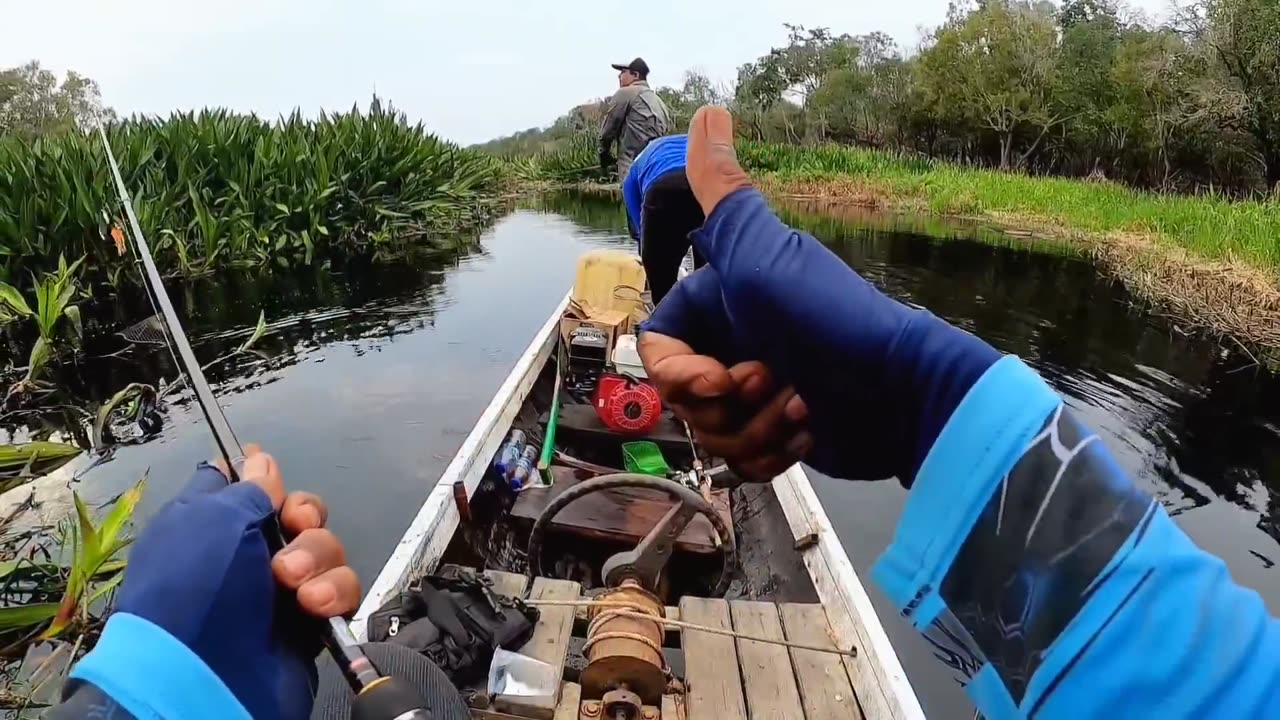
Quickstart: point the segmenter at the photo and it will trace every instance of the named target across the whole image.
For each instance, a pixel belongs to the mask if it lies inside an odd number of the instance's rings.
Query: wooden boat
[[[560,677],[560,686],[548,696],[494,698],[473,704],[473,718],[700,720],[853,718],[913,720],[924,714],[872,605],[803,469],[797,465],[769,483],[716,491],[710,498],[727,537],[700,514],[673,539],[656,538],[666,568],[643,590],[624,571],[638,555],[619,555],[649,533],[642,546],[654,550],[651,529],[704,495],[664,478],[651,479],[680,489],[666,493],[632,487],[596,490],[565,506],[554,519],[534,519],[558,498],[592,480],[594,463],[610,466],[625,439],[591,426],[592,405],[566,400],[555,445],[566,451],[551,468],[556,484],[512,493],[491,465],[514,427],[539,436],[555,389],[560,322],[571,300],[567,295],[541,328],[447,467],[369,590],[351,628],[363,641],[368,616],[417,578],[451,564],[484,570],[500,592],[529,598],[542,611],[533,637],[519,652],[548,663]],[[694,452],[672,418],[646,437],[658,444],[674,466],[689,468]],[[716,634],[690,626],[844,652],[837,654]],[[530,560],[524,552],[532,534],[537,534],[543,558]],[[711,583],[728,557],[732,582]],[[656,613],[683,626],[665,628],[645,618]],[[632,614],[602,618],[612,607]],[[637,633],[661,644],[660,655]]]

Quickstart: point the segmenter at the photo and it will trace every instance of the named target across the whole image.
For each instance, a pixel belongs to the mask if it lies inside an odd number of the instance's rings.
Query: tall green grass
[[[864,189],[884,196],[890,204],[907,205],[942,214],[996,217],[1014,222],[1022,220],[1051,224],[1063,230],[1096,233],[1134,233],[1178,246],[1205,259],[1245,262],[1275,274],[1280,273],[1280,199],[1237,201],[1216,195],[1174,195],[1137,190],[1117,183],[1046,177],[968,168],[903,154],[832,145],[810,147],[756,143],[738,143],[738,155],[745,168],[754,173],[769,173],[783,180],[824,180],[853,179]]]
[[[510,157],[503,159],[509,170],[518,180],[558,183],[574,183],[604,180],[604,173],[600,167],[598,153],[598,136],[588,133],[580,133],[561,140],[531,155]]]
[[[356,253],[377,252],[475,224],[489,212],[483,202],[497,187],[502,173],[495,160],[436,138],[375,98],[367,112],[353,111],[307,119],[298,114],[273,122],[220,110],[175,114],[166,119],[133,118],[107,130],[144,230],[163,269],[192,275],[227,265],[295,264]],[[86,257],[86,270],[115,282],[130,264],[121,262],[109,228],[121,221],[106,159],[96,133],[66,135],[28,142],[13,137],[0,139],[0,280],[22,271],[52,271],[59,256]]]

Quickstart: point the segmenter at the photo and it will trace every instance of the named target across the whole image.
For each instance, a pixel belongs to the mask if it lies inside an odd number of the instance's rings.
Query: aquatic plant
[[[79,273],[85,258],[83,256],[68,267],[64,256],[59,255],[56,270],[33,280],[35,303],[34,310],[19,290],[8,283],[0,282],[0,325],[22,319],[31,319],[38,333],[29,355],[27,371],[24,379],[8,392],[32,390],[49,360],[63,351],[66,346],[77,347],[81,341],[83,330],[79,307],[71,302],[79,293]]]
[[[145,484],[145,478],[114,501],[100,521],[95,523],[87,507],[78,494],[73,494],[75,517],[65,522],[56,535],[29,547],[20,548],[21,554],[0,563],[0,598],[7,604],[0,608],[0,636],[5,644],[0,654],[11,655],[35,639],[49,639],[85,631],[96,623],[94,611],[100,601],[105,601],[122,580],[125,563],[119,556],[132,540],[126,529],[141,498]],[[49,552],[48,543],[55,546],[56,554]]]
[[[0,445],[0,492],[3,492],[31,478],[51,472],[80,454],[82,450],[76,446],[63,443],[46,441],[34,441],[24,443]]]
[[[368,109],[305,118],[298,113],[274,122],[218,109],[176,114],[164,119],[136,117],[109,126],[108,136],[161,270],[193,276],[228,265],[291,265],[378,251],[397,244],[431,242],[436,236],[472,226],[490,216],[485,200],[495,191],[502,172],[493,158],[440,140],[375,98]],[[49,271],[58,255],[85,256],[89,277],[118,284],[137,270],[119,258],[127,252],[108,166],[97,134],[72,133],[30,141],[13,137],[0,138],[0,279],[11,279],[20,271]]]
[[[570,183],[606,180],[606,173],[600,166],[598,154],[598,136],[593,133],[578,133],[561,140],[531,155],[505,158],[507,169],[518,179],[526,181],[542,181],[558,183]]]

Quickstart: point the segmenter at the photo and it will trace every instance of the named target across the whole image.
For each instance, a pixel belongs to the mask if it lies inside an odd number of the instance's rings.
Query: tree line
[[[1066,0],[1059,5],[1041,0],[953,0],[945,21],[908,51],[884,33],[838,34],[830,29],[788,25],[786,43],[739,67],[733,86],[718,86],[700,73],[686,72],[682,86],[659,88],[682,129],[696,107],[708,103],[729,105],[738,119],[738,132],[746,139],[799,144],[833,142],[921,154],[963,163],[1042,174],[1103,177],[1163,190],[1222,192],[1239,196],[1275,192],[1280,184],[1280,3],[1275,0],[1185,0],[1168,21],[1154,24],[1118,0]],[[601,102],[580,105],[547,128],[531,129],[483,145],[498,154],[526,154],[597,126]]]
[[[40,66],[37,60],[22,65],[0,70],[0,137],[13,136],[28,140],[90,129],[100,122],[115,120],[115,114],[111,109],[103,106],[99,87],[96,81],[70,70],[60,82],[56,74]]]

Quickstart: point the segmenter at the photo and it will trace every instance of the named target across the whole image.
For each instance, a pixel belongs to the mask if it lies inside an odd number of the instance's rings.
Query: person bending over
[[[634,160],[622,183],[623,197],[633,238],[639,240],[641,257],[654,303],[659,303],[676,283],[680,266],[691,245],[689,235],[706,221],[703,211],[692,191],[685,173],[687,134],[660,138],[654,141]],[[695,269],[705,264],[695,247],[694,252]]]
[[[1097,436],[1066,409],[1060,397],[1027,365],[927,312],[902,305],[882,294],[811,236],[788,227],[775,216],[735,159],[731,116],[721,108],[702,108],[691,123],[686,173],[708,220],[693,240],[709,264],[678,284],[642,328],[640,351],[646,370],[667,403],[691,424],[706,451],[726,458],[741,476],[765,482],[800,459],[826,474],[855,481],[896,477],[910,490],[891,545],[872,569],[872,577],[911,624],[963,675],[967,693],[986,718],[1280,718],[1280,622],[1270,617],[1258,593],[1234,584],[1223,561],[1201,550],[1177,527],[1159,503],[1125,476]]]

